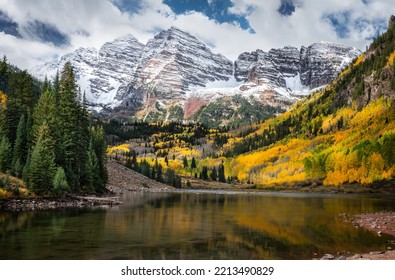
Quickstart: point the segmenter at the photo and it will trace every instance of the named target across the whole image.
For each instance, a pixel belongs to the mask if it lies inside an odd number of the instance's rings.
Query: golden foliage
[[[395,50],[389,57],[388,62],[388,66],[392,66],[394,64],[395,56]]]
[[[5,103],[6,101],[6,96],[0,89],[0,103]]]
[[[123,144],[116,146],[112,147],[108,147],[107,152],[107,154],[115,153],[117,152],[121,152],[125,153],[130,152],[129,144]]]
[[[322,124],[322,130],[324,134],[311,139],[288,138],[263,149],[234,157],[226,161],[225,169],[230,176],[236,177],[243,182],[249,181],[259,185],[282,184],[302,181],[308,179],[321,179],[316,176],[323,176],[324,184],[337,186],[347,183],[356,183],[368,184],[378,180],[393,178],[395,166],[386,167],[382,156],[376,152],[362,156],[353,148],[364,140],[375,141],[389,133],[395,133],[395,114],[391,103],[382,98],[371,103],[360,111],[349,108],[344,108],[324,118]],[[312,177],[307,177],[304,162],[308,157],[324,165],[320,168],[324,171],[313,172]],[[342,127],[338,126],[339,119],[342,119]],[[270,121],[261,127],[267,126]],[[209,159],[204,162],[210,163]]]
[[[10,194],[5,190],[0,188],[0,198],[6,198],[10,196]]]
[[[192,157],[199,158],[202,156],[201,152],[197,150],[192,148],[180,147],[174,147],[169,154],[173,155],[178,159],[182,159],[184,156],[188,158],[186,159],[191,159]]]

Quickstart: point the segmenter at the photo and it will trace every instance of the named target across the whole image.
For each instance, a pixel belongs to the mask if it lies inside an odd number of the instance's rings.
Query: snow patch
[[[286,84],[286,88],[290,90],[293,95],[301,95],[305,96],[311,94],[312,90],[308,87],[302,84],[300,77],[300,73],[298,72],[296,76],[284,76],[284,77]]]

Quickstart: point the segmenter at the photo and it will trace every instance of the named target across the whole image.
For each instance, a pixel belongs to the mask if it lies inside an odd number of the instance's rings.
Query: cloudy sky
[[[132,34],[143,43],[162,30],[175,26],[199,38],[217,53],[221,53],[234,61],[241,52],[259,49],[265,50],[286,45],[290,45],[298,47],[320,41],[330,41],[357,47],[364,50],[371,40],[386,29],[388,20],[391,14],[395,14],[394,0],[234,0],[79,0],[0,0],[0,56],[7,55],[9,62],[25,69],[37,64],[52,60],[79,47],[100,47],[103,43],[128,33]]]

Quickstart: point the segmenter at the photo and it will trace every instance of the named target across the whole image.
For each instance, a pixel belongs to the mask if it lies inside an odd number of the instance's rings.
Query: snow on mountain
[[[88,103],[92,109],[99,111],[104,107],[108,107],[113,108],[121,104],[122,100],[118,93],[121,86],[130,83],[131,75],[135,70],[140,59],[141,53],[144,45],[139,42],[131,35],[127,35],[111,42],[105,43],[98,52],[95,48],[78,48],[75,52],[62,56],[60,60],[33,67],[29,72],[37,78],[43,81],[46,76],[49,80],[53,80],[57,72],[61,70],[66,62],[71,62],[74,68],[75,73],[81,92],[84,92]]]
[[[30,73],[38,79],[43,81],[47,77],[48,80],[53,80],[55,77],[58,71],[61,71],[65,63],[69,61],[72,62],[77,80],[78,80],[82,77],[92,74],[97,64],[98,60],[98,51],[94,48],[80,48],[72,53],[67,54],[61,57],[59,61],[54,61],[48,62],[43,65],[38,65],[29,70]]]
[[[267,52],[260,50],[242,53],[234,63],[222,55],[214,53],[195,37],[174,27],[157,34],[144,45],[130,34],[105,44],[98,50],[91,48],[80,48],[56,61],[34,67],[29,72],[42,81],[46,76],[51,80],[68,60],[74,67],[77,80],[82,92],[84,92],[90,108],[103,116],[127,119],[134,118],[148,120],[178,120],[190,117],[203,106],[223,97],[239,96],[243,98],[253,99],[265,105],[280,107],[284,109],[301,97],[310,94],[314,89],[330,83],[344,67],[361,53],[354,48],[326,42],[321,42],[299,49],[289,46],[278,49],[273,49]]]
[[[201,42],[196,38],[176,28],[172,27],[171,29],[163,31],[147,42],[147,44],[143,50],[140,63],[136,70],[131,86],[134,88],[149,88],[156,91],[157,94],[169,92],[173,95],[180,97],[192,86],[205,86],[208,82],[219,81],[226,81],[231,78],[233,71],[233,63],[222,55],[218,54],[214,54]]]

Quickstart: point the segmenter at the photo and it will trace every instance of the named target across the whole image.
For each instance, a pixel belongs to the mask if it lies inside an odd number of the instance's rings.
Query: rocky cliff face
[[[314,88],[328,84],[337,76],[339,72],[349,64],[354,58],[358,56],[361,52],[354,48],[326,42],[319,42],[321,43],[316,43],[306,48],[302,47],[301,52],[301,66],[300,71],[302,84]]]
[[[208,82],[219,81],[227,81],[232,77],[233,71],[233,63],[222,55],[218,54],[214,54],[201,42],[191,35],[173,27],[173,28],[161,32],[152,39],[148,41],[142,52],[139,64],[126,91],[128,98],[142,104],[139,117],[144,119],[156,117],[170,119],[178,119],[183,116],[179,114],[171,114],[173,110],[180,111],[178,109],[187,98],[186,94],[192,87],[204,87]],[[136,107],[136,102],[126,102],[129,106]]]
[[[308,47],[303,47],[299,50],[293,47],[286,47],[279,49],[273,49],[268,52],[264,52],[259,50],[249,53],[244,53],[239,56],[235,63],[235,76],[238,81],[247,82],[251,82],[259,85],[266,84],[270,84],[277,87],[286,88],[292,91],[296,91],[301,87],[308,89],[313,89],[328,84],[336,77],[340,70],[349,64],[361,52],[354,48],[331,43],[322,42],[316,43]]]
[[[97,103],[101,108],[108,106],[112,108],[122,103],[124,96],[122,89],[128,85],[132,78],[131,74],[136,71],[144,45],[139,42],[136,38],[131,35],[128,35],[117,39],[112,42],[106,43],[100,48],[98,55],[98,62],[92,77],[88,77],[87,84],[87,88],[90,95],[87,97],[94,107]],[[101,101],[98,104],[97,100]]]
[[[132,83],[134,88],[149,86],[163,92],[185,93],[191,86],[199,86],[204,87],[206,83],[218,80],[229,80],[233,73],[233,63],[222,55],[218,54],[213,54],[204,44],[194,37],[174,27],[168,30],[163,31],[150,40],[143,50],[140,63],[135,74],[135,78]]]
[[[274,111],[283,111],[302,95],[308,95],[314,88],[327,84],[335,78],[338,72],[360,53],[356,49],[329,43],[318,43],[299,49],[292,47],[273,49],[268,52],[258,50],[241,54],[234,63],[222,55],[212,53],[209,48],[195,37],[176,28],[170,28],[159,33],[144,45],[139,42],[131,34],[104,44],[99,50],[81,48],[70,54],[64,56],[59,60],[35,67],[30,72],[42,81],[46,76],[50,79],[54,78],[57,71],[61,69],[66,61],[72,61],[80,88],[84,92],[91,109],[104,117],[125,119],[164,120],[201,119],[205,109],[211,102],[231,102],[227,104],[236,110],[241,105],[239,97],[243,99],[243,109],[248,116],[248,104],[254,107],[255,112],[257,107],[256,103],[278,108]],[[243,118],[238,113],[238,119]]]

